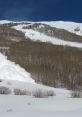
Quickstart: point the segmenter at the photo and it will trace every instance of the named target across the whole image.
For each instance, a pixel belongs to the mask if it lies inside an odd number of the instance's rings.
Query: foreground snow
[[[34,98],[26,96],[14,96],[10,95],[12,96],[0,96],[0,116],[3,117],[28,117],[26,116],[31,117],[81,117],[82,115],[82,99],[65,98],[60,98],[52,97],[54,98],[49,97],[51,98],[46,98],[42,99]]]
[[[38,84],[35,83],[35,84],[16,81],[8,80],[3,80],[0,84],[0,86],[4,86],[8,87],[12,89],[15,88],[26,89],[30,91],[33,91],[37,89],[48,90],[53,90],[55,92],[56,96],[45,98],[35,98],[32,96],[17,96],[12,94],[8,95],[0,95],[0,116],[3,117],[28,117],[26,116],[33,117],[81,117],[82,115],[82,99],[80,98],[76,99],[72,98],[69,98],[70,94],[70,92],[64,89],[60,89],[54,88],[49,87]]]
[[[22,31],[25,35],[25,36],[30,38],[31,40],[36,41],[38,40],[42,42],[47,42],[51,43],[55,45],[61,45],[73,47],[82,48],[82,43],[76,42],[66,41],[56,38],[51,37],[43,34],[39,32],[35,31],[31,29],[23,29],[23,26],[27,26],[25,25],[20,25],[12,27],[15,28],[17,30],[18,30]]]
[[[0,79],[5,79],[14,80],[28,82],[33,83],[34,81],[31,77],[29,73],[27,72],[22,68],[18,65],[15,64],[15,63],[8,60],[7,61],[7,57],[6,57],[0,53]]]

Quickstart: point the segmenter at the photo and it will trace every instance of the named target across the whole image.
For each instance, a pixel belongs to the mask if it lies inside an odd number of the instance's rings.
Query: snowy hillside
[[[37,31],[35,31],[32,29],[23,29],[24,26],[28,26],[26,25],[19,25],[12,27],[15,28],[17,30],[22,31],[25,35],[25,36],[30,38],[31,40],[36,41],[38,40],[42,42],[47,42],[51,43],[55,45],[60,45],[73,47],[82,48],[82,43],[76,42],[74,42],[62,40],[58,38],[51,37]]]
[[[64,29],[70,32],[74,33],[78,35],[82,35],[82,23],[69,22],[63,21],[52,21],[50,22],[41,22],[44,24],[50,25],[51,27],[55,27],[60,29]]]
[[[35,41],[39,40],[43,42],[47,42],[51,43],[55,45],[64,45],[72,47],[82,48],[82,44],[81,42],[79,43],[77,38],[77,42],[75,39],[75,43],[73,40],[73,43],[71,39],[71,41],[55,37],[52,37],[42,33],[37,30],[29,29],[24,29],[24,27],[28,27],[30,25],[39,24],[39,23],[41,24],[40,27],[44,27],[44,24],[48,25],[52,27],[54,27],[58,29],[63,29],[70,32],[75,34],[78,35],[82,36],[82,23],[69,22],[61,21],[57,21],[45,22],[47,21],[43,22],[37,22],[23,21],[18,22],[12,21],[2,20],[1,19],[0,24],[16,24],[16,26],[11,27],[17,30],[22,31],[25,35],[25,36],[30,38],[31,39]],[[69,37],[70,39],[70,36]]]
[[[0,53],[0,79],[3,79],[14,80],[26,82],[30,82],[30,83],[35,81],[31,78],[31,77],[29,73],[28,73],[22,68],[18,65],[14,64],[16,63],[10,62],[11,61],[7,60],[7,57],[6,57]]]
[[[78,48],[82,48],[82,43],[81,39],[82,31],[82,24],[80,23],[68,22],[59,21],[49,22],[40,22],[41,23],[39,28],[43,27],[45,31],[46,29],[43,24],[51,25],[49,26],[54,27],[61,29],[64,29],[70,32],[74,34],[74,39],[76,39],[76,41],[72,40],[66,40],[48,35],[32,28],[33,24],[35,24],[40,23],[38,22],[32,22],[26,21],[16,22],[12,21],[2,20],[0,23],[1,26],[0,29],[0,81],[0,116],[3,117],[58,117],[81,117],[82,115],[82,63],[82,59],[81,55],[82,53],[82,49],[76,49]],[[80,41],[77,41],[76,33],[78,36],[79,34]],[[45,43],[40,43],[43,42],[47,42],[47,44]],[[14,28],[16,30],[10,30]],[[9,29],[8,32],[7,31],[6,33],[7,29]],[[27,27],[30,25],[30,28]],[[5,54],[6,56],[2,55]],[[39,82],[35,81],[38,80]],[[50,29],[47,30],[50,31]],[[1,54],[2,51],[3,54]],[[22,34],[20,33],[23,32]],[[63,34],[65,33],[64,31]],[[51,29],[52,32],[52,28]]]
[[[22,68],[18,65],[17,65],[14,63],[6,59],[8,58],[6,57],[0,53],[0,78],[2,81],[1,80],[0,86],[4,86],[5,88],[5,86],[13,89],[15,88],[20,89],[27,89],[28,91],[28,88],[31,92],[38,89],[45,90],[53,90],[55,92],[56,96],[61,97],[70,97],[70,91],[62,89],[51,88],[43,85],[37,84],[36,85],[35,81],[31,78],[30,73],[27,72]],[[8,83],[10,84],[12,85],[8,85]]]
[[[69,21],[46,21],[38,22],[24,21],[12,21],[4,20],[0,20],[0,24],[7,24],[12,23],[25,24],[30,23],[31,24],[38,23],[50,25],[51,27],[55,27],[60,29],[64,29],[70,32],[74,33],[78,35],[82,35],[82,23],[78,23]]]

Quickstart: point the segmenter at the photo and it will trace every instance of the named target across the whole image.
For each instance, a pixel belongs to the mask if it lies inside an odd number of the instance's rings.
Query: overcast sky
[[[58,20],[71,21],[82,22],[82,0],[0,0],[0,21],[1,19],[16,20],[30,20],[34,21],[47,20]]]

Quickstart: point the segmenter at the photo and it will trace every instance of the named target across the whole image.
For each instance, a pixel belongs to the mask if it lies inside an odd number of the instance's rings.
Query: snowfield
[[[32,79],[30,74],[28,73],[22,68],[18,65],[15,64],[15,63],[8,60],[7,61],[7,57],[6,57],[0,53],[0,79],[3,79],[14,80],[26,82],[31,82],[31,83],[35,81]]]
[[[3,117],[81,117],[82,115],[82,99],[73,99],[67,98],[69,99],[65,98],[50,98],[46,99],[48,98],[42,99],[35,98],[24,96],[0,96],[0,116]]]

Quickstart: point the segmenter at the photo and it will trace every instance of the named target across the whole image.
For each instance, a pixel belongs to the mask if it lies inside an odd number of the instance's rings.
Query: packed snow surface
[[[42,99],[34,98],[26,96],[14,96],[10,95],[12,96],[0,96],[0,116],[3,117],[82,117],[82,99],[65,98],[48,98],[48,99],[46,98]]]
[[[51,43],[55,45],[60,45],[73,47],[82,48],[82,43],[76,42],[67,41],[56,38],[48,36],[44,34],[37,31],[35,31],[31,29],[23,29],[24,26],[27,26],[25,25],[19,25],[12,27],[15,28],[17,30],[19,30],[23,32],[24,34],[25,32],[25,36],[28,37],[34,41],[37,41],[38,40],[42,42],[47,42]]]
[[[3,117],[28,117],[26,116],[33,117],[55,117],[53,116],[60,117],[65,117],[63,116],[70,117],[81,117],[82,113],[82,99],[78,99],[70,98],[70,91],[69,91],[65,89],[60,89],[44,86],[40,84],[23,82],[8,80],[3,80],[1,84],[0,82],[0,86],[5,86],[10,88],[11,89],[26,89],[28,91],[32,91],[32,92],[36,90],[36,89],[47,90],[53,90],[56,95],[52,97],[42,98],[36,98],[32,96],[17,96],[12,94],[8,95],[0,95],[0,116]]]
[[[8,60],[7,61],[7,57],[6,57],[0,53],[0,79],[4,79],[15,80],[27,82],[34,82],[34,81],[31,77],[29,73],[27,72],[22,68],[18,65],[15,64],[15,63]]]

